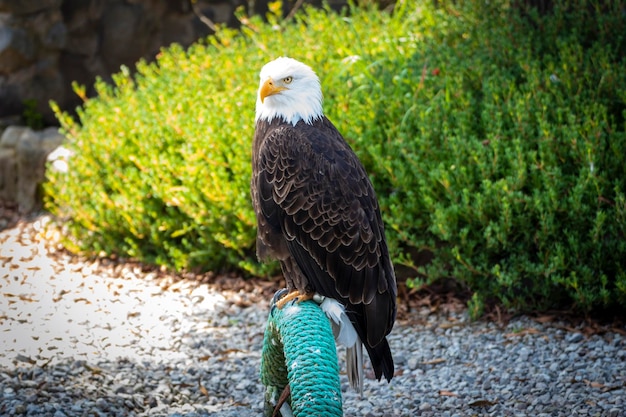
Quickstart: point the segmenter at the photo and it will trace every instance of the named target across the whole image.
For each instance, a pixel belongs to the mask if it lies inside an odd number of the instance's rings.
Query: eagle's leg
[[[281,309],[289,302],[297,299],[298,304],[299,303],[306,300],[312,299],[315,293],[314,289],[309,285],[307,280],[294,258],[290,256],[283,256],[280,261],[282,271],[285,278],[287,289],[289,292],[275,303],[275,306]],[[283,253],[288,253],[286,247]]]
[[[313,299],[314,293],[310,292],[302,292],[298,290],[291,291],[276,302],[275,306],[280,309],[281,309],[289,302],[295,299],[297,303],[308,300]]]

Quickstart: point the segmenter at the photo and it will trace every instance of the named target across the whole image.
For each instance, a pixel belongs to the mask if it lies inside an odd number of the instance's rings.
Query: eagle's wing
[[[259,150],[256,183],[258,195],[257,210],[270,229],[283,234],[289,252],[317,293],[343,301],[349,312],[356,313],[360,336],[370,346],[375,346],[390,332],[395,318],[396,283],[384,236],[383,224],[374,191],[365,171],[357,157],[330,122],[325,121],[322,128],[301,124],[296,128],[286,124],[274,130],[264,141]]]

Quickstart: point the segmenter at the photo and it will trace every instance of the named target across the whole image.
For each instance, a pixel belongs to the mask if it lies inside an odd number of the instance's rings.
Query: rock
[[[45,175],[45,168],[46,152],[40,145],[40,138],[32,130],[28,129],[20,138],[16,146],[17,174],[18,175],[16,200],[21,213],[27,213],[36,209],[37,186],[42,182]]]
[[[142,14],[140,8],[134,5],[119,3],[106,8],[102,18],[102,24],[109,29],[102,34],[100,51],[105,61],[113,64],[107,69],[111,72],[118,71],[121,64],[130,66],[140,57],[145,53],[148,33],[155,29],[146,23],[146,19]],[[122,45],[126,46],[123,48],[119,47]]]
[[[86,33],[81,36],[76,36],[69,38],[66,44],[65,49],[66,53],[82,55],[86,56],[90,56],[94,54],[97,50],[99,41],[99,37],[96,31],[89,30],[85,30]]]
[[[21,136],[25,132],[30,129],[28,127],[20,126],[8,126],[0,137],[0,148],[15,148]]]
[[[565,339],[567,343],[577,343],[581,342],[584,338],[584,336],[580,333],[571,333],[573,334],[568,334]]]
[[[45,32],[42,40],[44,45],[50,48],[61,48],[65,46],[67,38],[67,29],[62,21],[55,21]]]
[[[10,148],[0,148],[0,201],[15,201],[17,186],[17,175],[15,161],[15,150]]]
[[[60,50],[66,44],[67,30],[64,24],[61,11],[54,9],[44,9],[36,13],[24,14],[13,14],[0,21],[0,74],[4,75],[0,80],[0,116],[24,113],[26,101],[34,101],[37,115],[44,115],[49,123],[54,119],[47,102],[52,98],[63,100],[67,86],[58,69]]]
[[[616,408],[611,408],[613,409],[609,410],[608,415],[610,417],[618,417],[620,414],[620,410]]]
[[[32,63],[35,58],[35,48],[33,38],[29,35],[27,31],[18,27],[0,26],[0,73],[11,73]]]
[[[5,130],[0,138],[0,199],[5,202],[16,203],[20,212],[28,213],[40,207],[38,191],[39,185],[45,180],[45,166],[48,155],[60,146],[64,138],[55,127],[36,132],[27,127],[11,126]]]
[[[427,402],[424,402],[420,404],[419,409],[421,411],[430,411],[432,408],[431,404]]]
[[[0,131],[4,131],[6,128],[11,126],[20,124],[21,122],[21,117],[14,115],[12,116],[0,117]]]
[[[0,12],[8,12],[19,15],[33,13],[48,9],[57,8],[61,6],[63,0],[0,0]]]
[[[168,46],[173,43],[179,43],[185,45],[191,44],[195,40],[198,33],[193,26],[189,24],[189,20],[185,15],[177,14],[165,16],[163,23],[163,30],[161,34],[161,45]]]
[[[82,33],[77,31],[83,29],[96,33],[96,30],[92,23],[98,20],[102,15],[106,2],[98,0],[65,0],[63,7],[64,21],[67,26],[69,31],[81,37]]]

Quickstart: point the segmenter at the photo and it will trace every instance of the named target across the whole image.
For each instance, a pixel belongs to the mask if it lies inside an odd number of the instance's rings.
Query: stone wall
[[[0,205],[15,207],[22,213],[28,213],[41,208],[40,186],[45,178],[46,158],[59,152],[63,138],[54,127],[37,132],[18,125],[28,121],[19,116],[28,113],[43,116],[42,125],[57,125],[48,103],[53,99],[65,110],[71,110],[81,103],[70,86],[74,80],[90,89],[96,77],[107,79],[123,65],[131,67],[141,58],[152,59],[161,48],[175,42],[187,46],[196,40],[211,33],[211,29],[201,19],[208,18],[210,22],[235,24],[233,12],[244,0],[199,0],[192,6],[191,0],[0,0]]]
[[[30,101],[43,116],[45,124],[54,124],[55,120],[48,104],[52,98],[64,109],[72,109],[81,103],[70,87],[73,80],[90,87],[97,76],[109,79],[111,74],[119,71],[120,65],[132,66],[140,58],[152,59],[162,46],[167,46],[174,42],[187,46],[194,41],[211,33],[211,29],[199,16],[207,17],[211,22],[237,24],[232,11],[247,0],[198,0],[193,7],[190,0],[0,0],[0,119],[22,114],[26,102]]]

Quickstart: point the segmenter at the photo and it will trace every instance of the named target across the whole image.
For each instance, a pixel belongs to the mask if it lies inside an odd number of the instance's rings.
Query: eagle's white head
[[[323,115],[322,104],[323,100],[319,78],[310,67],[292,58],[281,57],[264,65],[260,73],[260,86],[257,94],[256,109],[256,120],[262,120],[271,121],[275,118],[281,118],[294,125],[301,120],[309,124]]]

